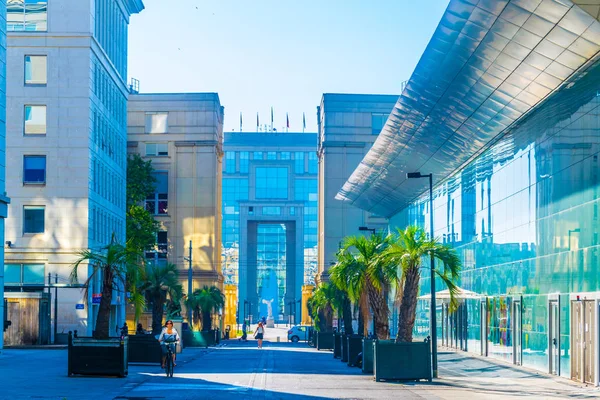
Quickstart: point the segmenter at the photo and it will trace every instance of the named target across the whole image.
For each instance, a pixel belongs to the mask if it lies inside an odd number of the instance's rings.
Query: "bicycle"
[[[174,366],[173,355],[173,349],[175,349],[176,343],[177,342],[165,342],[166,347],[167,351],[165,362],[165,369],[166,377],[173,377]]]

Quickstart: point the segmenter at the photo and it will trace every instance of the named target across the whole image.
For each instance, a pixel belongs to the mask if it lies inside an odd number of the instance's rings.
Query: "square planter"
[[[79,375],[99,375],[125,377],[128,373],[128,337],[120,338],[111,338],[102,340],[94,339],[90,337],[82,337],[74,338],[69,334],[68,353],[68,376]]]
[[[333,356],[335,358],[340,358],[341,356],[341,339],[342,335],[339,333],[334,333],[334,337]]]
[[[317,350],[333,350],[333,333],[331,332],[318,332],[317,335]]]
[[[345,363],[349,362],[348,361],[348,343],[347,339],[348,335],[344,334],[342,334],[341,339],[341,361]]]
[[[208,331],[188,331],[183,331],[182,336],[185,347],[204,347],[215,346],[217,343],[216,333],[214,330]]]
[[[374,340],[365,338],[362,342],[362,369],[363,373],[373,373],[373,369],[374,347]]]
[[[376,341],[374,344],[374,377],[377,382],[381,380],[418,380],[423,379],[432,380],[430,339],[427,339],[423,342],[395,343],[388,341]]]
[[[348,366],[355,366],[357,362],[358,356],[362,351],[362,335],[347,335],[347,362]]]
[[[138,335],[133,335],[129,336],[128,351],[129,362],[140,363],[144,363],[161,364],[162,352],[160,344],[154,335],[148,334],[142,334]]]

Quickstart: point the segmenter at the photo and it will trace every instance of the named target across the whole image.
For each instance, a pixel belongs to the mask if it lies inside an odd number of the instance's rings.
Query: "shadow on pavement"
[[[164,398],[172,397],[176,393],[178,398],[229,399],[266,398],[292,400],[320,400],[331,399],[334,397],[325,397],[295,394],[269,390],[246,386],[222,383],[210,381],[203,379],[176,375],[172,378],[167,378],[162,374],[152,374],[150,380],[130,390],[127,394],[114,397],[114,400],[136,400],[148,398],[151,399],[162,398],[164,397],[157,397],[167,392],[170,394]]]

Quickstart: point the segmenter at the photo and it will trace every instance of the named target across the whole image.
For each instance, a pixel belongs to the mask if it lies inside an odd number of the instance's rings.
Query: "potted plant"
[[[111,307],[113,291],[124,287],[126,274],[129,265],[136,264],[138,255],[127,250],[125,246],[117,243],[113,234],[112,242],[98,250],[85,250],[78,253],[78,258],[74,264],[71,274],[71,280],[77,283],[79,267],[87,264],[92,269],[85,282],[85,297],[88,298],[88,290],[95,278],[99,278],[101,282],[101,296],[92,337],[69,337],[68,372],[69,376],[76,374],[114,375],[121,377],[127,376],[128,370],[128,340],[127,336],[110,338],[109,334]]]
[[[182,285],[179,283],[177,267],[173,264],[161,264],[147,263],[144,272],[143,276],[137,289],[145,294],[146,303],[151,304],[152,310],[152,331],[150,335],[134,335],[129,338],[129,362],[161,363],[161,352],[160,345],[154,335],[159,335],[163,326],[163,317],[165,306],[168,303],[171,310],[169,318],[172,318],[176,309],[179,304],[182,297]]]
[[[184,332],[184,340],[186,346],[197,347],[204,347],[213,346],[218,343],[218,330],[211,330],[212,315],[225,305],[225,295],[215,286],[205,286],[201,289],[197,289],[186,299],[186,306],[192,308],[193,322],[191,325],[196,331],[188,330]],[[200,326],[201,323],[201,331],[197,331]]]
[[[458,256],[452,247],[439,243],[436,239],[430,240],[421,228],[414,226],[409,226],[404,230],[399,230],[385,250],[379,257],[384,264],[392,263],[399,266],[401,274],[399,284],[400,302],[398,320],[398,334],[395,342],[376,341],[374,349],[374,372],[376,380],[385,379],[431,379],[431,345],[437,345],[427,342],[413,342],[412,337],[416,316],[416,309],[418,298],[420,278],[424,259],[433,256],[441,266],[433,271],[449,289],[450,297],[451,311],[455,309],[457,305],[455,295],[457,288],[456,284],[461,264]]]
[[[331,285],[327,283],[323,283],[313,291],[313,295],[310,300],[313,320],[315,325],[316,335],[316,346],[317,350],[333,350],[334,345],[333,326],[333,319],[334,309],[333,305],[336,294],[336,289]]]

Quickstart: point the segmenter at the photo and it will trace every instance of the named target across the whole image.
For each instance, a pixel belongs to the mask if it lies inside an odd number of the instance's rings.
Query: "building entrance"
[[[571,373],[571,378],[581,382],[595,384],[596,379],[595,374],[595,358],[596,336],[597,332],[596,325],[596,300],[576,300],[571,302],[571,338],[572,342]]]
[[[549,303],[549,350],[548,354],[549,358],[549,372],[554,375],[560,375],[560,344],[559,305],[557,300],[551,300]]]
[[[6,299],[7,315],[6,319],[12,323],[4,333],[4,344],[7,346],[24,345],[44,345],[49,344],[50,338],[50,298],[49,294],[42,292],[34,292],[26,293],[5,293]]]
[[[239,308],[242,312],[241,318],[254,323],[264,318],[269,323],[299,323],[301,316],[300,312],[301,288],[303,284],[304,266],[302,249],[296,238],[303,234],[297,231],[302,228],[296,221],[256,220],[247,220],[247,235],[242,237],[242,245],[240,249],[240,261]]]

